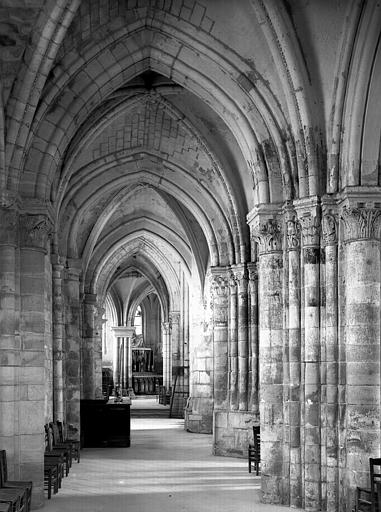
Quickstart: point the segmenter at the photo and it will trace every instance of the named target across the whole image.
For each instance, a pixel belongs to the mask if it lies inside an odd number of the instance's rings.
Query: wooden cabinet
[[[113,446],[130,447],[130,405],[121,403],[111,403],[101,400],[81,400],[81,447],[100,447]]]

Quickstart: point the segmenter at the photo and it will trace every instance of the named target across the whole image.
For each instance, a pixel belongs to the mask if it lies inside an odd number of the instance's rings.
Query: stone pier
[[[285,468],[283,466],[283,428],[284,424],[283,409],[283,283],[282,226],[278,219],[278,212],[265,209],[257,208],[250,216],[248,220],[253,240],[257,243],[258,251],[259,285],[258,291],[259,309],[259,371],[260,393],[259,397],[260,407],[261,442],[261,472],[262,498],[264,502],[282,503],[288,504],[288,493],[284,493],[284,489],[288,489],[288,479],[284,479]]]
[[[66,387],[66,418],[69,438],[80,439],[80,409],[81,387],[81,324],[80,289],[80,284],[81,266],[79,261],[71,259],[67,261],[65,269],[66,274],[64,284],[64,289],[66,302],[65,321],[65,371],[66,379],[65,383]]]
[[[349,490],[347,496],[342,498],[349,505],[353,503],[355,486],[368,484],[369,457],[380,457],[380,331],[380,257],[381,211],[378,197],[356,197],[349,192],[340,205],[340,216],[342,220],[345,258],[345,312],[346,326],[344,334],[345,338],[345,360],[340,364],[345,365],[346,405],[344,409],[346,430],[345,435],[341,441],[345,450],[346,459],[342,477],[345,488]]]

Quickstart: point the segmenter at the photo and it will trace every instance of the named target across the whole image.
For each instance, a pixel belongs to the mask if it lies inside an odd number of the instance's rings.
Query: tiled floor
[[[150,418],[144,417],[132,417],[131,448],[100,448],[84,449],[81,453],[81,464],[74,463],[68,478],[64,478],[62,490],[45,504],[43,512],[184,512],[271,512],[286,511],[285,507],[265,505],[259,503],[259,478],[249,474],[245,459],[217,457],[211,455],[211,436],[191,434],[184,431],[182,420],[159,417]],[[137,416],[138,410],[150,408],[149,402],[135,400],[132,406]],[[158,413],[164,407],[152,402],[152,405]]]

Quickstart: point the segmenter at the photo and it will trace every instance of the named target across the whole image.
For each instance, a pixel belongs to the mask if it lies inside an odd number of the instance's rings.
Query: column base
[[[190,397],[186,407],[184,410],[184,427],[186,431],[194,433],[199,433],[212,434],[213,426],[213,415],[212,408],[213,406],[211,398],[196,398]]]
[[[248,443],[253,442],[252,425],[259,425],[259,415],[249,411],[234,411],[218,410],[214,412],[214,434],[213,453],[216,455],[240,457],[247,457]]]

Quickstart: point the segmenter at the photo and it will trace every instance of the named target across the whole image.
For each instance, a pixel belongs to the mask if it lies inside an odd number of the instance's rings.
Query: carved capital
[[[164,335],[169,335],[171,332],[171,323],[169,322],[162,322],[161,327],[162,325],[162,331]]]
[[[232,270],[229,275],[229,284],[230,292],[232,295],[236,294],[237,290],[237,284],[235,276]]]
[[[176,311],[171,311],[169,314],[169,320],[171,325],[178,324],[180,323],[180,312]]]
[[[247,264],[248,274],[249,281],[254,281],[258,280],[258,267],[257,263],[255,263],[251,262]]]
[[[288,250],[297,250],[300,248],[301,234],[301,226],[298,219],[297,215],[293,207],[288,204],[284,209],[285,230],[286,240],[286,245]]]
[[[248,291],[250,294],[255,293],[257,289],[258,279],[258,270],[257,263],[249,263],[247,264],[248,272],[248,279],[249,277],[248,286]]]
[[[40,249],[46,250],[47,240],[51,236],[53,227],[51,222],[47,216],[42,214],[31,215],[27,214],[20,215],[20,236],[21,246],[24,247]]]
[[[336,245],[338,240],[337,220],[337,216],[332,213],[327,213],[323,211],[322,224],[322,236],[323,244],[326,246],[332,245]]]
[[[62,361],[64,358],[64,352],[65,351],[57,349],[59,350],[54,350],[53,359],[56,361]]]
[[[251,235],[254,240],[258,243],[259,254],[263,254],[273,252],[278,252],[282,250],[282,230],[280,222],[276,219],[264,219],[259,222],[255,225],[251,227]]]
[[[319,201],[317,198],[308,198],[308,199],[295,202],[295,207],[301,228],[303,247],[316,247],[320,245],[321,225],[321,209]]]
[[[341,209],[340,216],[343,221],[344,229],[344,239],[346,242],[351,241],[367,239],[380,239],[381,223],[381,208],[366,208],[345,206]]]
[[[226,268],[215,267],[210,270],[212,270],[211,287],[212,297],[217,297],[227,295],[228,291],[229,279],[229,275]]]
[[[248,272],[247,268],[245,264],[240,264],[232,266],[232,271],[236,282],[238,286],[238,292],[240,293],[244,293],[247,291],[248,279]]]

